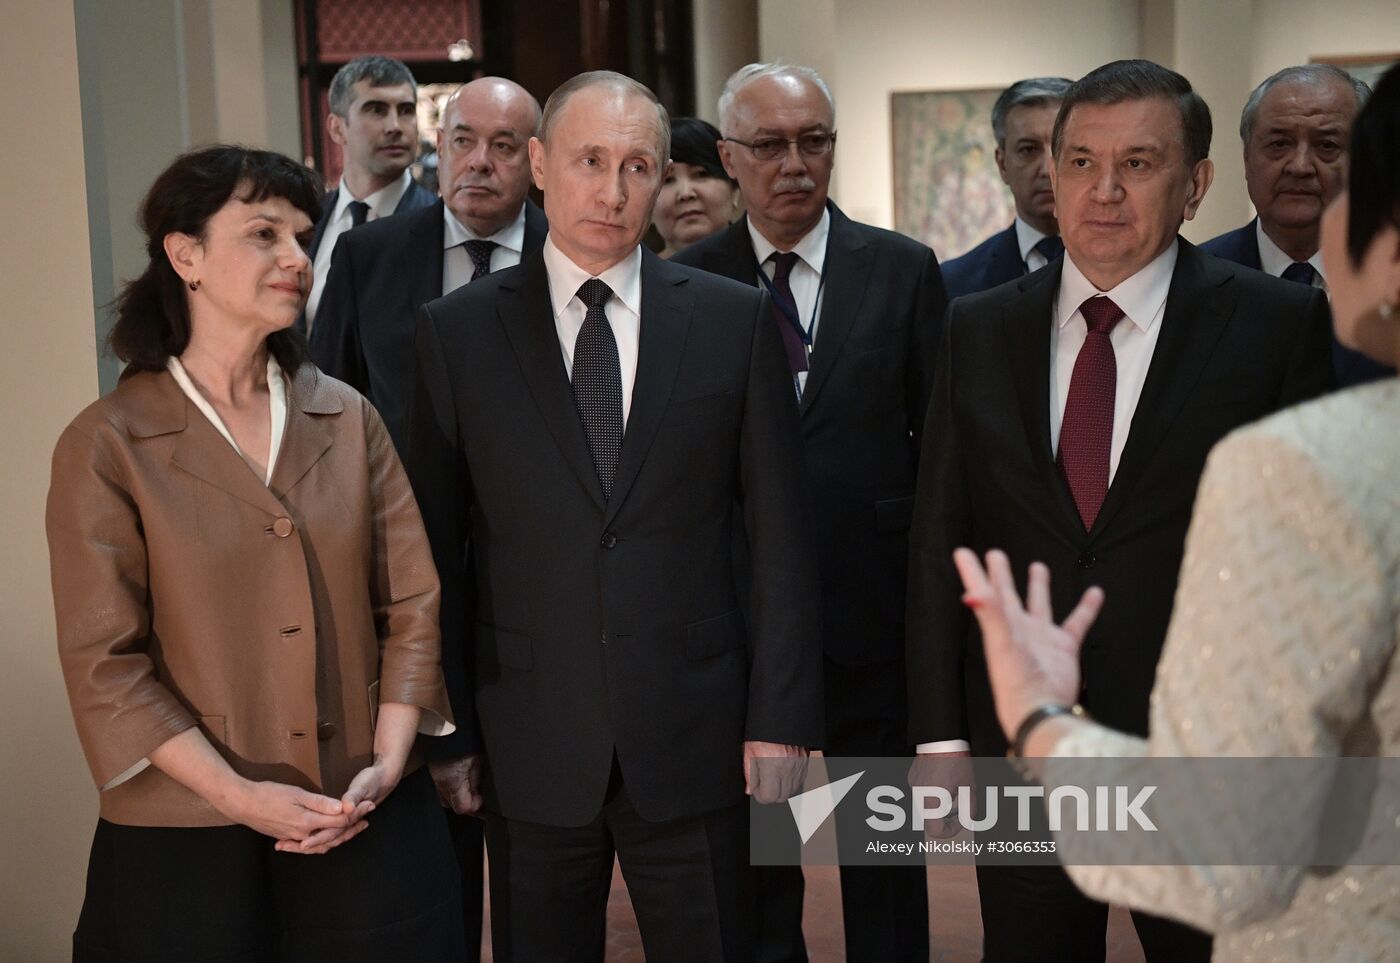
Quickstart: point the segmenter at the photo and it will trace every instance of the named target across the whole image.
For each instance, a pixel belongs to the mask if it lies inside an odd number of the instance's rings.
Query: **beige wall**
[[[833,23],[815,31],[803,25],[802,9],[816,8],[809,16],[817,21],[826,4],[789,0],[762,0],[760,40],[764,59],[822,57],[833,65],[824,71],[837,99],[839,134],[832,195],[854,219],[892,227],[893,213],[891,162],[890,95],[895,91],[1002,86],[1027,75],[1062,75],[1075,77],[1107,60],[1138,54],[1141,19],[1137,0],[983,0],[975,4],[952,0],[843,0],[833,3]],[[831,38],[829,52],[815,47],[825,37]]]
[[[1400,50],[1400,20],[1394,0],[1334,0],[1325,5],[1299,0],[978,0],[759,0],[760,56],[766,60],[784,58],[812,64],[824,73],[837,99],[840,132],[832,196],[856,219],[892,227],[890,96],[895,91],[993,87],[1027,76],[1058,74],[1073,78],[1111,59],[1146,56],[1185,72],[1209,103],[1216,123],[1212,150],[1218,176],[1198,217],[1184,228],[1185,236],[1199,241],[1238,225],[1252,215],[1244,185],[1236,131],[1240,112],[1251,88],[1275,70],[1320,55],[1351,55]]]
[[[728,76],[740,67],[759,58],[757,0],[694,0],[692,11],[695,64],[696,114],[700,117],[717,125],[717,99]]]
[[[0,110],[8,121],[0,145],[0,162],[9,175],[0,198],[0,258],[5,267],[5,297],[0,314],[5,349],[0,356],[0,446],[6,453],[5,471],[0,474],[0,570],[5,573],[3,592],[5,671],[0,674],[0,702],[6,715],[0,751],[0,824],[4,832],[0,877],[0,959],[42,961],[68,959],[97,802],[74,732],[57,664],[43,519],[51,450],[63,425],[97,395],[77,54],[73,5],[44,0],[6,4],[5,30],[0,32]]]

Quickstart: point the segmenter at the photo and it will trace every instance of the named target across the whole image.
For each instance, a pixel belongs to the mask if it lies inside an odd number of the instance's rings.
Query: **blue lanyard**
[[[808,327],[804,327],[796,311],[795,297],[791,309],[780,296],[773,281],[769,278],[761,263],[755,260],[757,274],[760,280],[769,293],[773,303],[798,333],[803,343],[810,353],[813,345],[812,335]],[[813,315],[814,320],[820,308],[825,278],[825,263],[819,279],[817,294],[814,300]]]

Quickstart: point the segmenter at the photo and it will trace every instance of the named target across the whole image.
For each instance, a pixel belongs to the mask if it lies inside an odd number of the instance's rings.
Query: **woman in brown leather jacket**
[[[412,749],[416,736],[453,730],[439,661],[438,582],[416,504],[379,416],[363,398],[305,361],[305,340],[291,329],[310,288],[311,264],[304,250],[321,202],[317,175],[277,154],[221,145],[184,155],[159,177],[140,210],[151,263],[119,298],[111,348],[128,366],[117,388],[82,412],[61,436],[55,452],[47,516],[60,655],[77,727],[101,800],[83,908],[74,939],[74,959],[454,959],[463,955],[456,869],[431,782]]]

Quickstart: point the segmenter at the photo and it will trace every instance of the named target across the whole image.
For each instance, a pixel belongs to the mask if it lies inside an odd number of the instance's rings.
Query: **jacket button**
[[[284,516],[276,519],[271,527],[274,534],[281,538],[285,538],[291,535],[294,528],[293,521],[289,518]]]
[[[319,741],[325,742],[331,740],[337,734],[337,727],[332,723],[320,723],[317,728],[317,737]]]
[[[617,543],[617,538],[612,532],[606,532],[601,539],[601,546],[605,549],[613,549]]]
[[[1093,568],[1097,562],[1096,556],[1090,552],[1086,552],[1078,556],[1077,563],[1080,568],[1087,569]]]

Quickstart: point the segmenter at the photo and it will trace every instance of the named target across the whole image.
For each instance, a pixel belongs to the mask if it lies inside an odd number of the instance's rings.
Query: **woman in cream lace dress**
[[[1150,739],[1132,738],[1065,712],[1079,690],[1078,646],[1104,598],[1093,589],[1059,627],[1049,613],[1048,570],[1033,565],[1023,609],[1005,554],[989,552],[985,571],[972,551],[959,550],[956,560],[983,632],[1000,721],[1034,771],[1053,785],[1056,766],[1046,757],[1400,757],[1400,665],[1395,664],[1400,607],[1400,379],[1390,378],[1283,412],[1229,436],[1213,452],[1201,482],[1172,621],[1153,694]],[[1164,914],[1216,933],[1216,960],[1376,961],[1400,959],[1400,866],[1122,866],[1067,866],[1077,886],[1096,898]],[[1400,70],[1392,67],[1355,123],[1348,194],[1335,202],[1324,217],[1322,243],[1337,334],[1343,342],[1388,365],[1400,359]],[[1315,833],[1321,825],[1286,820],[1281,812],[1318,814],[1332,787],[1317,779],[1286,806],[1258,806],[1250,820],[1279,822],[1277,834]]]

